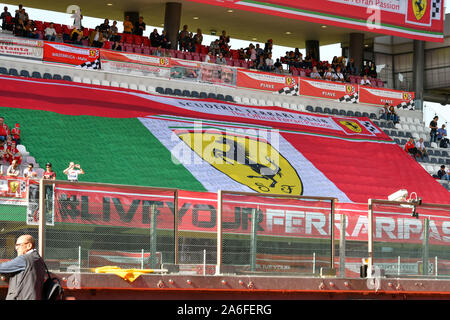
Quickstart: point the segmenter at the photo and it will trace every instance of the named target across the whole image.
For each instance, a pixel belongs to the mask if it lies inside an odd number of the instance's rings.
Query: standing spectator
[[[269,71],[270,72],[274,70],[274,65],[272,57],[272,55],[273,54],[269,53],[266,58],[265,61],[266,71]]]
[[[188,25],[184,25],[182,30],[179,33],[177,38],[179,50],[182,51],[186,50],[185,49],[185,41],[189,34],[188,29]]]
[[[411,137],[407,143],[405,144],[405,148],[404,148],[406,152],[410,154],[416,158],[419,156],[421,157],[421,155],[416,147],[414,143],[414,139]]]
[[[20,174],[20,168],[16,160],[13,160],[10,166],[8,167],[7,172],[7,176],[16,177],[18,177]]]
[[[9,11],[8,13],[8,7],[5,6],[3,11],[0,16],[0,19],[2,19],[2,30],[11,30],[10,25],[11,27],[12,21],[12,17],[10,13]]]
[[[450,181],[450,177],[448,172],[446,171],[445,166],[446,165],[441,165],[440,169],[437,173],[437,177],[442,180],[445,180]]]
[[[431,122],[430,121],[429,128],[431,129],[430,132],[430,138],[431,136],[430,142],[436,142],[437,138],[438,122],[437,124],[438,118],[438,116],[435,116]]]
[[[8,160],[8,155],[6,149],[5,142],[2,140],[0,140],[0,161],[1,165],[9,163]],[[3,167],[0,172],[0,175],[4,174],[3,173]]]
[[[198,48],[202,45],[203,39],[203,37],[202,32],[200,28],[199,29],[198,27],[197,32],[194,37],[194,41],[197,52],[198,52],[198,51],[197,47]]]
[[[149,37],[151,45],[151,47],[158,47],[160,44],[160,36],[156,28],[152,32]]]
[[[26,24],[29,19],[28,12],[27,14],[25,10],[22,6],[22,8],[18,10],[16,10],[16,14],[15,18],[16,20],[20,19]]]
[[[347,73],[351,75],[356,75],[357,73],[357,71],[355,63],[353,58],[350,58],[347,64],[346,70],[347,68]]]
[[[146,25],[142,16],[140,16],[138,22],[137,21],[134,30],[135,35],[143,36],[143,33],[146,28]]]
[[[44,39],[48,40],[49,41],[55,41],[56,39],[57,33],[54,27],[53,21],[52,23],[51,21],[49,25],[44,31]]]
[[[428,155],[426,148],[424,144],[423,138],[420,138],[419,141],[417,141],[415,145],[418,151],[421,158],[429,156]]]
[[[123,33],[128,34],[132,34],[133,30],[133,25],[131,21],[129,16],[126,16],[124,21],[123,24]]]
[[[43,174],[43,179],[50,180],[55,180],[56,178],[56,174],[52,169],[52,165],[51,163],[47,163],[46,165],[46,169]]]
[[[16,142],[16,146],[17,145],[21,144],[20,139],[21,132],[20,128],[20,124],[18,123],[16,123],[14,128],[11,129],[11,134],[12,140]]]
[[[103,45],[103,41],[104,41],[103,37],[103,33],[100,31],[100,27],[98,25],[89,35],[89,46],[101,48]]]
[[[16,241],[15,248],[17,252],[17,257],[9,261],[0,264],[0,274],[4,274],[8,276],[9,282],[6,300],[42,300],[43,285],[46,273],[46,267],[44,262],[35,248],[35,239],[30,235],[21,235]]]
[[[38,172],[34,171],[34,167],[33,163],[29,163],[26,169],[24,169],[23,173],[23,177],[28,178],[35,178],[37,177],[37,173]]]
[[[213,56],[217,56],[220,51],[219,42],[219,40],[217,39],[212,41],[209,47],[209,52],[211,52]]]
[[[76,182],[78,181],[78,176],[81,174],[85,174],[84,170],[81,168],[79,164],[75,164],[74,162],[70,162],[69,165],[69,167],[64,170],[63,173],[66,174],[69,181]]]
[[[118,42],[119,42],[121,38],[118,34],[118,32],[117,21],[113,21],[113,23],[109,30],[109,35],[108,39],[113,42],[117,41]]]
[[[437,130],[437,139],[438,141],[446,137],[447,136],[447,132],[445,128],[446,127],[445,124],[442,124],[442,127]]]
[[[8,126],[4,122],[4,118],[2,117],[0,117],[0,140],[3,136],[3,140],[7,140],[5,139],[10,135],[10,131]]]
[[[272,39],[268,39],[266,43],[265,42],[264,53],[268,54],[271,53],[272,53],[273,44],[273,40]]]
[[[103,23],[99,25],[99,31],[103,34],[103,38],[107,39],[109,38],[111,26],[109,24],[109,19],[105,19]]]
[[[360,85],[368,86],[372,86],[371,82],[368,78],[367,75],[363,75],[363,77],[360,82]]]
[[[163,30],[160,37],[159,43],[161,47],[162,48],[166,49],[170,49],[171,45],[171,41],[168,40],[167,34],[165,30]]]

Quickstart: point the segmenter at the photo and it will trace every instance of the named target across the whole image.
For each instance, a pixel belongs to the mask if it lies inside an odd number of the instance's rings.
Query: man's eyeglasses
[[[19,243],[15,244],[15,247],[18,247],[29,243],[30,242],[25,242],[23,243]]]

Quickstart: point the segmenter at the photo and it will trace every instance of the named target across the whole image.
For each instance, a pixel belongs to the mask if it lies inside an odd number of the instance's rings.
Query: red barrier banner
[[[169,78],[170,74],[170,69],[162,67],[143,64],[135,63],[122,62],[118,61],[102,60],[101,67],[102,70],[111,72],[115,72],[123,74],[143,76],[154,76],[160,78]]]
[[[152,205],[157,211],[157,229],[174,230],[174,200],[172,191],[144,191],[131,188],[126,190],[113,187],[101,187],[69,185],[55,185],[55,222],[143,228],[150,228],[151,221],[150,214]],[[331,230],[331,207],[330,202],[279,199],[251,196],[235,196],[225,195],[222,202],[223,206],[222,214],[223,232],[229,234],[251,234],[251,219],[254,209],[256,213],[258,235],[308,238],[329,239]],[[178,205],[179,223],[179,230],[183,231],[217,233],[217,193],[179,191]],[[410,211],[406,209],[401,212],[377,214],[374,218],[374,241],[413,243],[422,243],[423,220],[412,217]],[[346,230],[346,240],[367,241],[368,237],[369,222],[367,216],[367,204],[336,203],[336,210],[334,230],[338,240],[340,229],[340,215],[344,213],[347,217]],[[430,244],[450,244],[450,215],[430,214]]]
[[[359,86],[359,102],[369,104],[378,105],[382,107],[387,103],[394,106],[399,108],[410,109],[414,109],[414,100],[415,96],[414,92],[399,91],[395,90],[387,89],[373,88],[371,87]]]
[[[294,88],[296,94],[298,94],[299,77],[278,75],[276,74],[253,71],[238,69],[237,74],[236,87],[246,88],[281,93],[287,89]]]
[[[314,97],[335,100],[342,102],[358,103],[358,86],[347,83],[335,82],[323,80],[317,80],[305,78],[300,78],[300,95],[310,96]]]
[[[12,198],[21,199],[27,199],[28,183],[28,179],[22,177],[18,177],[0,176],[0,197]]]
[[[293,1],[289,0],[262,0],[258,1],[248,0],[189,0],[196,2],[255,12],[287,18],[365,31],[428,41],[443,42],[444,37],[443,32],[444,9],[443,0],[423,0],[419,1],[407,0],[319,0],[312,1],[308,0]]]
[[[100,56],[102,61],[104,60],[117,61],[131,63],[135,63],[143,65],[156,66],[163,67],[167,67],[167,68],[171,66],[171,59],[167,57],[161,57],[132,53],[117,51],[102,49],[100,49]]]
[[[70,45],[62,43],[57,43],[44,41],[44,48],[43,61],[60,63],[72,65],[89,68],[93,67],[93,65],[96,65],[100,57],[100,53],[99,49],[91,48],[87,48]]]

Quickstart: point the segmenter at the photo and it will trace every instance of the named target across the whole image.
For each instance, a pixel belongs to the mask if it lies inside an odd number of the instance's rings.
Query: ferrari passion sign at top
[[[261,0],[257,1],[249,0],[189,0],[192,1],[267,14],[288,18],[348,28],[356,30],[367,31],[427,41],[443,42],[444,37],[443,32],[444,0],[317,0],[313,1],[307,0]]]

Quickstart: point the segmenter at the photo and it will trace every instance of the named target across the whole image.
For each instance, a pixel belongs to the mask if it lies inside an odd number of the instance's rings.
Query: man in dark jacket
[[[42,300],[43,283],[45,279],[46,271],[45,265],[43,260],[40,256],[35,248],[35,239],[30,235],[22,235],[17,239],[15,247],[17,253],[17,257],[7,262],[0,264],[0,274],[7,276],[9,279],[9,285],[6,300]]]

